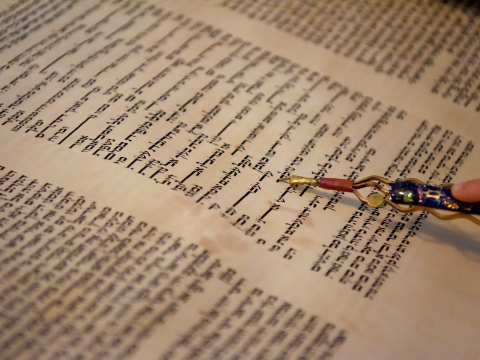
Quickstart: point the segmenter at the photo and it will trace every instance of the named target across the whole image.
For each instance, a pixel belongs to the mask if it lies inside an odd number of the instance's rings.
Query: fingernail
[[[458,183],[453,186],[452,191],[456,192],[460,191],[464,188],[465,184],[465,182],[460,182],[462,183]]]

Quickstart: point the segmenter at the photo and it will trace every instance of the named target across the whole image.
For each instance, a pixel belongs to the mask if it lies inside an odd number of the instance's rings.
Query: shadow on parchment
[[[437,3],[448,5],[467,14],[475,16],[480,16],[480,1],[476,0],[437,0]]]
[[[450,246],[455,248],[468,258],[477,262],[480,262],[480,227],[465,219],[460,219],[447,221],[439,219],[430,214],[427,219],[424,220],[420,232],[432,237],[424,240]],[[467,233],[463,228],[473,228],[477,227],[478,234]]]
[[[427,218],[422,221],[422,226],[412,241],[418,241],[418,234],[425,234],[429,237],[421,239],[428,241],[451,246],[473,261],[480,262],[480,227],[466,219],[449,220],[449,221],[439,219],[430,213]],[[345,193],[337,204],[355,209],[359,208],[360,202],[356,196],[352,194]],[[312,188],[307,191],[323,197],[327,201],[332,198],[332,192],[316,188]],[[411,227],[420,212],[413,214],[411,220],[407,223],[406,228]],[[478,234],[467,233],[464,228],[469,229],[477,227]],[[377,223],[381,223],[382,219],[377,219]]]

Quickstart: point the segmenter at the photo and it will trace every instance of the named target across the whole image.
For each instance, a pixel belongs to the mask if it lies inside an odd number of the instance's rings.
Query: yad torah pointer
[[[354,193],[362,203],[366,204],[374,208],[378,208],[385,204],[389,205],[401,213],[408,213],[422,211],[426,211],[443,220],[451,220],[461,218],[466,218],[480,226],[480,220],[471,215],[474,214],[480,215],[480,202],[474,203],[469,203],[456,200],[451,193],[451,188],[454,184],[429,185],[417,179],[412,178],[396,181],[391,181],[376,175],[366,177],[357,181],[347,179],[333,178],[325,178],[315,179],[294,175],[278,179],[280,181],[289,183],[293,187],[304,185],[318,187],[329,190],[348,192]],[[373,187],[381,193],[374,192],[365,197],[360,194],[358,190],[367,187]],[[434,209],[449,210],[457,213],[445,215],[438,212]],[[398,204],[409,205],[409,207],[400,206]],[[388,189],[383,186],[391,187]]]

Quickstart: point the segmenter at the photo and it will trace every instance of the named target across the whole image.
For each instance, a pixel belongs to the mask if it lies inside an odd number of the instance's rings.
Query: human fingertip
[[[464,182],[461,182],[454,185],[451,190],[452,192],[452,196],[458,200],[466,202],[476,202],[480,201],[480,179],[476,179],[468,181]]]
[[[454,186],[452,188],[452,193],[455,197],[456,195],[457,194],[462,192],[462,189],[466,188],[465,187],[465,182],[459,182],[461,183],[454,184]]]
[[[454,185],[451,190],[452,194],[452,196],[458,200],[463,201],[465,201],[465,196],[466,182],[461,182]]]

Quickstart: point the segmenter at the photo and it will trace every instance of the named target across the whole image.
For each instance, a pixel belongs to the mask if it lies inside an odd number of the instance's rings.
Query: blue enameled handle
[[[472,214],[480,214],[480,202],[474,203],[469,203],[458,201],[452,196],[450,188],[435,186],[418,184],[406,181],[396,181],[390,191],[390,200],[395,203],[400,204],[423,206],[433,208],[460,212]]]

